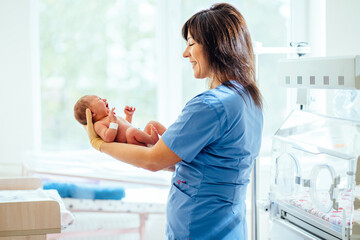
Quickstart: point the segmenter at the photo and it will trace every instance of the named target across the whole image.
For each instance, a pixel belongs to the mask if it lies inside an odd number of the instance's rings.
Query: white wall
[[[0,128],[1,137],[0,142],[0,176],[19,175],[20,171],[21,154],[26,150],[33,149],[35,140],[33,114],[33,101],[34,93],[33,89],[34,73],[32,70],[32,61],[31,46],[33,42],[31,38],[30,25],[32,21],[30,14],[31,1],[25,0],[4,0],[0,2],[0,103],[0,109],[1,113]]]
[[[360,16],[359,12],[360,8],[360,0],[344,0],[340,1],[336,0],[315,0],[317,1],[308,0],[308,20],[306,24],[308,29],[307,34],[307,40],[312,48],[311,56],[330,56],[351,55],[360,54],[360,31],[358,30],[360,25]]]
[[[360,54],[360,10],[360,0],[327,0],[326,3],[326,52],[328,56],[343,55],[349,55]]]

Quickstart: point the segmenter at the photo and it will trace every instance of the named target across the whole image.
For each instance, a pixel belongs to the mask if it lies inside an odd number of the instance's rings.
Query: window
[[[115,106],[117,114],[122,115],[124,105],[132,105],[137,108],[134,118],[134,125],[141,128],[150,120],[159,118],[159,101],[164,102],[169,96],[159,94],[161,69],[157,66],[159,55],[170,50],[169,44],[159,47],[159,34],[167,29],[159,29],[159,21],[172,16],[159,11],[159,4],[180,5],[180,18],[172,18],[179,30],[173,32],[178,36],[168,37],[165,42],[175,42],[177,47],[177,61],[182,61],[181,83],[176,91],[180,91],[177,101],[183,105],[192,97],[207,88],[205,81],[194,79],[191,67],[188,62],[182,60],[181,53],[185,47],[185,42],[181,40],[181,26],[190,16],[201,9],[205,9],[217,2],[208,0],[194,1],[187,0],[168,2],[152,0],[130,1],[111,0],[101,1],[59,1],[39,0],[40,64],[41,76],[42,150],[66,150],[88,148],[89,146],[82,128],[73,118],[73,106],[79,97],[86,94],[95,94],[108,99],[111,106]],[[246,19],[254,41],[260,42],[265,46],[287,46],[288,2],[284,0],[272,1],[249,1],[227,1],[239,9]],[[265,103],[265,115],[283,112],[284,108],[279,107],[285,97],[285,91],[279,92],[270,91],[277,83],[274,71],[277,60],[285,55],[259,56],[259,80]],[[273,134],[281,121],[275,118],[273,122],[265,122],[264,139]],[[164,81],[169,81],[169,85],[176,84],[169,73]],[[163,66],[162,68],[173,69],[178,66]],[[162,64],[175,65],[173,60]],[[262,146],[269,146],[268,142]],[[162,87],[161,91],[168,90]]]
[[[181,54],[185,47],[185,42],[181,38],[181,26],[195,12],[207,8],[217,2],[209,0],[196,1],[186,0],[169,2],[152,0],[130,1],[113,0],[97,1],[60,1],[38,0],[39,16],[42,131],[42,150],[66,150],[88,148],[89,146],[82,128],[73,117],[73,106],[79,97],[86,94],[95,94],[108,99],[110,106],[115,106],[117,115],[123,115],[123,106],[132,105],[137,108],[134,117],[134,125],[141,128],[150,120],[164,118],[165,113],[160,104],[168,99],[170,95],[161,95],[160,91],[171,91],[158,85],[178,84],[180,87],[172,91],[180,94],[175,101],[183,106],[189,99],[206,88],[206,81],[195,79],[188,61],[182,60]],[[286,46],[287,40],[288,8],[289,4],[287,0],[269,1],[227,1],[239,9],[247,21],[253,41],[261,42],[263,46]],[[270,91],[277,82],[273,69],[281,55],[259,56],[259,80],[265,103],[265,115],[282,112],[284,108],[279,108],[285,96],[285,90],[281,93]],[[162,70],[178,68],[177,62],[181,62],[181,71],[176,75],[179,80],[174,80],[171,71],[161,80]],[[271,135],[281,122],[274,118],[274,122],[266,122],[265,135]],[[165,66],[158,66],[163,53],[176,51],[176,55],[168,56],[177,60],[161,61]],[[170,25],[179,28],[164,40],[160,39],[161,32],[166,32]],[[173,8],[180,13],[178,19],[168,12]],[[173,120],[179,112],[179,106],[172,115]],[[158,5],[173,5],[165,8]],[[162,40],[163,46],[157,42]],[[165,18],[171,18],[174,23]],[[166,110],[171,111],[171,105]],[[269,110],[273,106],[277,107]]]

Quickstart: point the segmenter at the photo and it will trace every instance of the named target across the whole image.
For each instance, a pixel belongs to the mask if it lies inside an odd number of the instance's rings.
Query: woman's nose
[[[186,58],[190,56],[190,53],[188,47],[186,47],[185,51],[183,53],[183,57]]]

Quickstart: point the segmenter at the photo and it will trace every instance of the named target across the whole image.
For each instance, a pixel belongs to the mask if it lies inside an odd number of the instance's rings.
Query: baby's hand
[[[128,116],[132,116],[134,113],[136,109],[134,108],[136,107],[129,106],[125,106],[124,111],[125,115]]]
[[[115,122],[116,123],[117,122],[117,118],[116,118],[114,110],[115,110],[115,107],[113,107],[109,113],[108,115],[111,122]]]

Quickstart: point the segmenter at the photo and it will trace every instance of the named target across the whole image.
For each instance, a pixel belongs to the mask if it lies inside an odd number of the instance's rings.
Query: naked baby
[[[127,143],[145,146],[154,145],[159,139],[159,134],[160,136],[167,130],[163,125],[156,121],[150,121],[145,127],[144,131],[134,127],[131,124],[135,108],[127,106],[124,109],[125,119],[115,115],[114,108],[110,109],[106,99],[103,99],[95,95],[85,95],[77,101],[74,107],[74,115],[77,121],[83,125],[86,125],[86,109],[89,108],[92,114],[92,119],[94,124],[94,128],[97,134],[106,142],[114,142]]]

